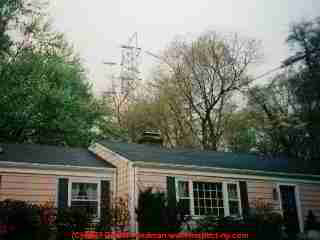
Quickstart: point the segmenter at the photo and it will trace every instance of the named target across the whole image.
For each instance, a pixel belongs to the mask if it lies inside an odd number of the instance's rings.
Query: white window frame
[[[180,197],[179,196],[179,189],[178,184],[179,186],[178,182],[188,182],[189,197],[190,201],[190,211],[191,215],[194,215],[194,207],[193,192],[192,192],[193,190],[192,181],[188,179],[184,178],[175,178],[175,182],[176,196],[177,201],[179,201]]]
[[[239,206],[239,213],[241,217],[242,215],[242,209],[240,191],[239,181],[228,180],[222,181],[218,181],[198,180],[192,180],[187,178],[179,177],[175,177],[175,178],[176,200],[179,201],[178,182],[188,182],[189,191],[190,197],[190,212],[192,217],[195,218],[200,218],[204,216],[199,215],[195,215],[194,203],[193,186],[193,182],[199,182],[218,183],[222,183],[223,200],[224,208],[224,216],[230,216],[229,201],[227,188],[227,184],[236,184],[237,186],[237,191]]]
[[[79,178],[69,178],[68,185],[68,206],[71,207],[72,197],[72,183],[92,183],[97,184],[97,215],[96,219],[98,219],[100,218],[100,214],[101,206],[100,208],[101,196],[101,180],[97,179]]]

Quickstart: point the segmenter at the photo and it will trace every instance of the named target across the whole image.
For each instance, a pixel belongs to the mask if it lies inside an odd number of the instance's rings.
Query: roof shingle
[[[211,167],[231,169],[252,170],[275,172],[288,173],[311,174],[320,175],[320,167],[292,159],[281,157],[274,158],[266,157],[256,154],[250,154],[226,152],[220,152],[186,149],[168,149],[151,145],[133,144],[118,142],[102,141],[99,143],[114,152],[115,152],[132,161],[141,161],[149,163],[176,164],[188,166]]]
[[[107,162],[97,157],[86,149],[80,148],[70,148],[57,146],[53,146],[33,144],[2,144],[1,142],[0,147],[4,150],[0,155],[0,162],[32,163],[52,165],[60,165],[84,167],[97,167],[114,168],[114,166]]]

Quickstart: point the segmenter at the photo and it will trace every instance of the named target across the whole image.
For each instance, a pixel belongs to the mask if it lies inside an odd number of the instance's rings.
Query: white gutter
[[[20,163],[21,162],[0,161],[0,167],[19,168],[37,169],[42,170],[62,170],[81,171],[100,172],[108,173],[112,173],[117,170],[115,169],[117,168],[101,167],[95,167],[79,166],[65,165],[61,165],[57,164],[57,165],[34,163],[24,163],[26,162]]]
[[[295,178],[299,177],[304,178],[302,177],[308,178],[309,177],[315,178],[320,181],[320,175],[308,174],[293,173],[275,172],[259,170],[240,169],[230,168],[210,167],[206,167],[194,165],[172,164],[165,163],[151,162],[138,161],[134,161],[134,166],[149,167],[167,168],[174,169],[181,169],[197,171],[209,171],[222,172],[237,173],[241,174],[264,175],[277,175],[280,177],[295,177]]]

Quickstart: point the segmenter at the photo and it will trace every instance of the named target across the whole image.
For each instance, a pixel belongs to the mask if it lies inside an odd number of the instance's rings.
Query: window
[[[220,217],[232,215],[234,216],[241,215],[241,208],[239,190],[239,186],[237,182],[203,182],[183,180],[177,179],[176,183],[177,191],[177,199],[180,205],[183,206],[185,213],[196,216],[209,215],[219,216]]]
[[[99,203],[98,194],[98,183],[87,183],[75,182],[71,182],[71,206],[73,207],[82,209],[87,211],[95,217],[98,217],[98,207]]]
[[[215,183],[197,182],[193,182],[193,187],[194,209],[194,214],[197,215],[205,215],[207,214],[219,216],[224,216],[223,191],[222,193],[222,183]]]
[[[229,207],[229,211],[230,215],[240,215],[240,203],[238,193],[238,188],[237,184],[232,183],[228,183],[227,186],[228,195]]]
[[[179,204],[182,209],[183,213],[189,215],[191,214],[190,207],[191,200],[190,197],[189,182],[187,181],[178,181],[178,192]]]

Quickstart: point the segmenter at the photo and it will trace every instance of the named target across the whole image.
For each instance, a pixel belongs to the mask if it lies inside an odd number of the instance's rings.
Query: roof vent
[[[161,137],[160,131],[144,131],[142,135],[138,141],[138,143],[143,144],[147,144],[162,145],[163,143],[163,139]]]

